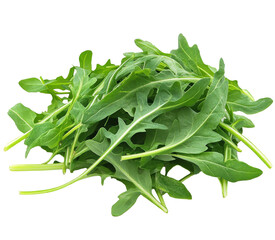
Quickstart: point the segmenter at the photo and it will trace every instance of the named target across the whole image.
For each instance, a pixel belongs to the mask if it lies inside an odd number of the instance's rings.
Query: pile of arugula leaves
[[[49,160],[40,164],[23,164],[10,166],[11,171],[61,170],[73,172],[80,169],[85,169],[78,177],[62,185],[50,189],[35,191],[21,191],[20,194],[36,194],[52,192],[70,185],[81,179],[100,175],[102,182],[108,177],[114,178],[126,186],[126,191],[119,195],[119,200],[112,206],[112,216],[119,216],[128,210],[141,195],[165,212],[168,212],[163,197],[166,193],[171,197],[183,199],[191,199],[191,194],[182,182],[188,178],[201,172],[207,175],[218,178],[221,184],[223,196],[226,197],[228,181],[233,182],[252,179],[261,175],[262,171],[238,160],[237,153],[241,151],[238,146],[238,142],[243,142],[271,169],[271,164],[262,152],[242,134],[244,128],[251,128],[255,126],[247,117],[235,113],[255,114],[269,107],[273,101],[269,98],[263,98],[255,101],[250,93],[239,86],[237,81],[231,81],[224,76],[224,63],[221,58],[218,70],[203,63],[197,45],[190,47],[183,35],[179,35],[177,49],[165,54],[149,42],[138,39],[134,42],[143,52],[125,53],[120,65],[112,64],[109,59],[104,65],[98,65],[92,70],[92,51],[85,51],[79,56],[80,66],[71,68],[67,77],[60,76],[52,80],[32,78],[22,80],[18,83],[26,92],[38,92],[52,95],[52,100],[46,111],[38,114],[20,103],[11,108],[8,113],[23,134],[5,147],[5,151],[22,141],[27,145],[26,158],[32,148],[39,146],[52,154]],[[191,172],[180,179],[175,179],[168,173],[174,166],[179,166]],[[58,154],[65,158],[63,162],[53,161]]]

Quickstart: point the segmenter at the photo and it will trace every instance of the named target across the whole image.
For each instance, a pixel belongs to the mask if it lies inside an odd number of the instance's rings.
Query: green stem
[[[82,123],[80,123],[75,126],[65,134],[64,135],[62,138],[62,140],[63,140],[71,134],[82,126]]]
[[[49,159],[45,162],[41,164],[47,164],[53,159],[56,154],[56,152],[53,152]]]
[[[222,122],[220,122],[220,126],[229,132],[240,140],[254,152],[266,165],[269,168],[273,167],[271,163],[264,154],[248,139],[236,130],[230,126]]]
[[[81,150],[82,151],[76,152],[74,153],[73,158],[77,158],[78,157],[84,153],[90,150],[88,149],[90,148],[86,147]]]
[[[10,167],[10,171],[38,171],[55,170],[62,170],[63,168],[63,163],[57,163],[53,164],[23,164],[11,165]]]
[[[228,192],[228,181],[222,178],[219,178],[221,184],[222,190],[222,194],[224,199],[227,196]],[[226,144],[225,143],[224,156],[224,162],[225,162],[229,159],[231,159],[231,151],[228,145]],[[230,139],[232,135],[230,133]]]
[[[190,173],[179,180],[181,182],[185,181],[186,180],[192,176],[195,175],[195,174],[191,172],[192,173]]]
[[[28,137],[32,130],[31,128],[30,130],[23,135],[15,139],[8,144],[4,147],[4,151],[6,151],[8,150],[25,139]],[[41,121],[38,123],[36,124],[40,124],[44,123],[52,117],[58,114],[67,108],[71,103],[71,101],[69,101],[69,102],[58,109],[57,110],[50,114]]]
[[[64,94],[70,94],[70,92],[60,92],[54,91],[54,93],[59,95]]]
[[[122,161],[127,160],[135,159],[144,157],[153,155],[157,155],[157,154],[162,152],[162,148],[161,150],[157,149],[155,150],[149,151],[135,154],[125,155],[121,157],[121,159]]]
[[[228,144],[234,149],[239,152],[243,152],[242,151],[239,147],[238,149],[238,146],[228,139],[222,136],[221,136],[223,141]]]
[[[70,149],[71,148],[67,147],[64,159],[63,168],[63,174],[67,173],[66,172],[67,167],[69,162],[70,150]]]
[[[165,207],[167,209],[165,202],[161,193],[159,189],[157,188],[155,188],[155,191],[160,201],[161,205]]]
[[[14,146],[22,141],[28,137],[32,129],[30,130],[23,135],[15,139],[9,143],[4,147],[4,151],[7,151]]]
[[[226,198],[227,194],[228,186],[228,181],[222,178],[219,178],[221,185],[223,198]]]

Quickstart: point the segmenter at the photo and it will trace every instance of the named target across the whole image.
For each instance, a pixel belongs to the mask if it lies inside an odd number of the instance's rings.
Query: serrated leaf
[[[222,60],[220,64],[220,69],[215,75],[201,110],[198,114],[189,108],[184,108],[170,112],[169,114],[171,119],[174,119],[171,126],[171,122],[167,122],[170,127],[166,133],[166,137],[164,137],[165,133],[160,131],[162,137],[155,136],[160,144],[165,146],[160,148],[142,153],[137,155],[139,157],[152,156],[160,154],[175,152],[188,153],[199,153],[203,152],[207,149],[206,145],[210,143],[219,141],[221,138],[217,133],[213,131],[217,126],[225,113],[224,110],[227,97],[223,92],[227,92],[227,83],[224,79],[224,66]]]
[[[191,71],[200,76],[206,77],[210,77],[213,76],[213,73],[208,66],[208,65],[204,64],[200,55],[197,45],[193,45],[192,47],[189,46],[187,41],[185,37],[181,34],[180,34],[178,38],[178,49],[176,50],[171,51],[172,57],[174,57],[178,62],[182,64],[182,65],[187,71]]]
[[[229,91],[228,96],[227,104],[234,110],[232,111],[241,111],[247,114],[254,114],[260,112],[264,110],[272,104],[273,100],[269,98],[262,98],[256,101],[251,100],[248,96],[239,91],[235,90],[231,91]]]

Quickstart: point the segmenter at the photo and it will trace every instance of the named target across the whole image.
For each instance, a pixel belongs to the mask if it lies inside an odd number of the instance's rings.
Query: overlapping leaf
[[[142,52],[133,52],[125,53],[120,65],[112,64],[109,59],[104,65],[98,65],[92,70],[92,52],[88,50],[80,54],[78,66],[71,67],[67,77],[60,76],[51,80],[41,78],[30,78],[19,81],[20,86],[28,92],[38,92],[52,95],[52,100],[47,109],[37,113],[21,104],[16,105],[7,112],[23,135],[6,146],[6,151],[24,139],[27,146],[26,157],[32,148],[39,146],[53,155],[41,164],[12,166],[10,170],[48,170],[59,169],[66,173],[67,168],[70,172],[82,169],[84,170],[79,176],[60,186],[48,189],[35,191],[22,191],[21,194],[37,194],[51,192],[64,188],[82,179],[95,176],[100,177],[102,185],[106,178],[111,177],[124,184],[126,188],[112,208],[112,216],[121,216],[134,205],[139,196],[143,196],[165,212],[168,212],[163,197],[166,193],[172,198],[191,199],[191,194],[182,182],[201,172],[209,176],[218,178],[222,186],[223,197],[227,192],[228,181],[233,182],[253,179],[261,175],[262,171],[239,160],[238,153],[242,150],[237,146],[241,140],[270,168],[271,164],[260,150],[242,134],[245,128],[254,128],[253,122],[245,116],[234,113],[240,111],[246,114],[258,113],[270,106],[273,101],[269,98],[262,98],[256,101],[248,91],[240,87],[237,81],[231,81],[225,77],[223,60],[217,69],[204,63],[199,52],[197,45],[190,46],[184,37],[180,34],[178,48],[166,54],[149,42],[138,39],[135,42]],[[171,169],[178,165],[191,173],[178,180],[174,178]],[[52,161],[56,155],[61,155],[64,159],[63,164],[59,161]]]

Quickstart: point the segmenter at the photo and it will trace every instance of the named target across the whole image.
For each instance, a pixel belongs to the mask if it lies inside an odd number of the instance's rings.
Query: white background
[[[256,99],[267,96],[274,98],[275,77],[274,72],[275,41],[274,28],[275,18],[272,1],[144,1],[18,1],[0,1],[0,63],[1,73],[0,102],[1,130],[0,145],[2,150],[5,144],[20,134],[6,113],[16,103],[21,102],[36,111],[45,110],[50,101],[48,96],[40,94],[29,94],[20,89],[18,81],[25,78],[42,76],[49,79],[66,73],[73,64],[78,65],[78,57],[81,52],[88,49],[93,50],[93,67],[97,63],[103,64],[108,58],[118,64],[124,52],[138,50],[134,43],[135,37],[150,41],[164,51],[177,48],[177,35],[182,32],[191,44],[198,43],[205,63],[217,67],[219,58],[223,56],[226,66],[226,76],[231,79],[238,79],[242,87],[249,89]],[[222,199],[219,182],[215,179],[201,174],[185,181],[193,196],[193,200],[176,200],[165,196],[169,210],[167,215],[145,199],[140,198],[131,210],[119,218],[112,217],[110,210],[118,195],[124,191],[124,187],[114,180],[108,179],[102,188],[99,178],[93,178],[79,182],[63,190],[49,194],[32,196],[20,196],[17,190],[34,190],[52,187],[67,181],[80,173],[62,175],[60,171],[50,172],[8,172],[9,165],[17,163],[39,163],[47,160],[48,154],[36,148],[31,152],[28,159],[24,159],[25,147],[23,143],[4,153],[1,149],[0,167],[0,238],[5,240],[22,239],[150,239],[260,239],[275,239],[274,229],[275,201],[275,169],[270,170],[252,153],[244,145],[240,145],[243,151],[239,158],[254,166],[261,168],[264,172],[262,176],[251,181],[229,184],[229,197]],[[270,159],[275,165],[274,142],[274,104],[269,109],[251,117],[257,128],[245,130],[245,135],[251,139]],[[179,178],[185,173],[181,171],[174,171],[175,176]]]

